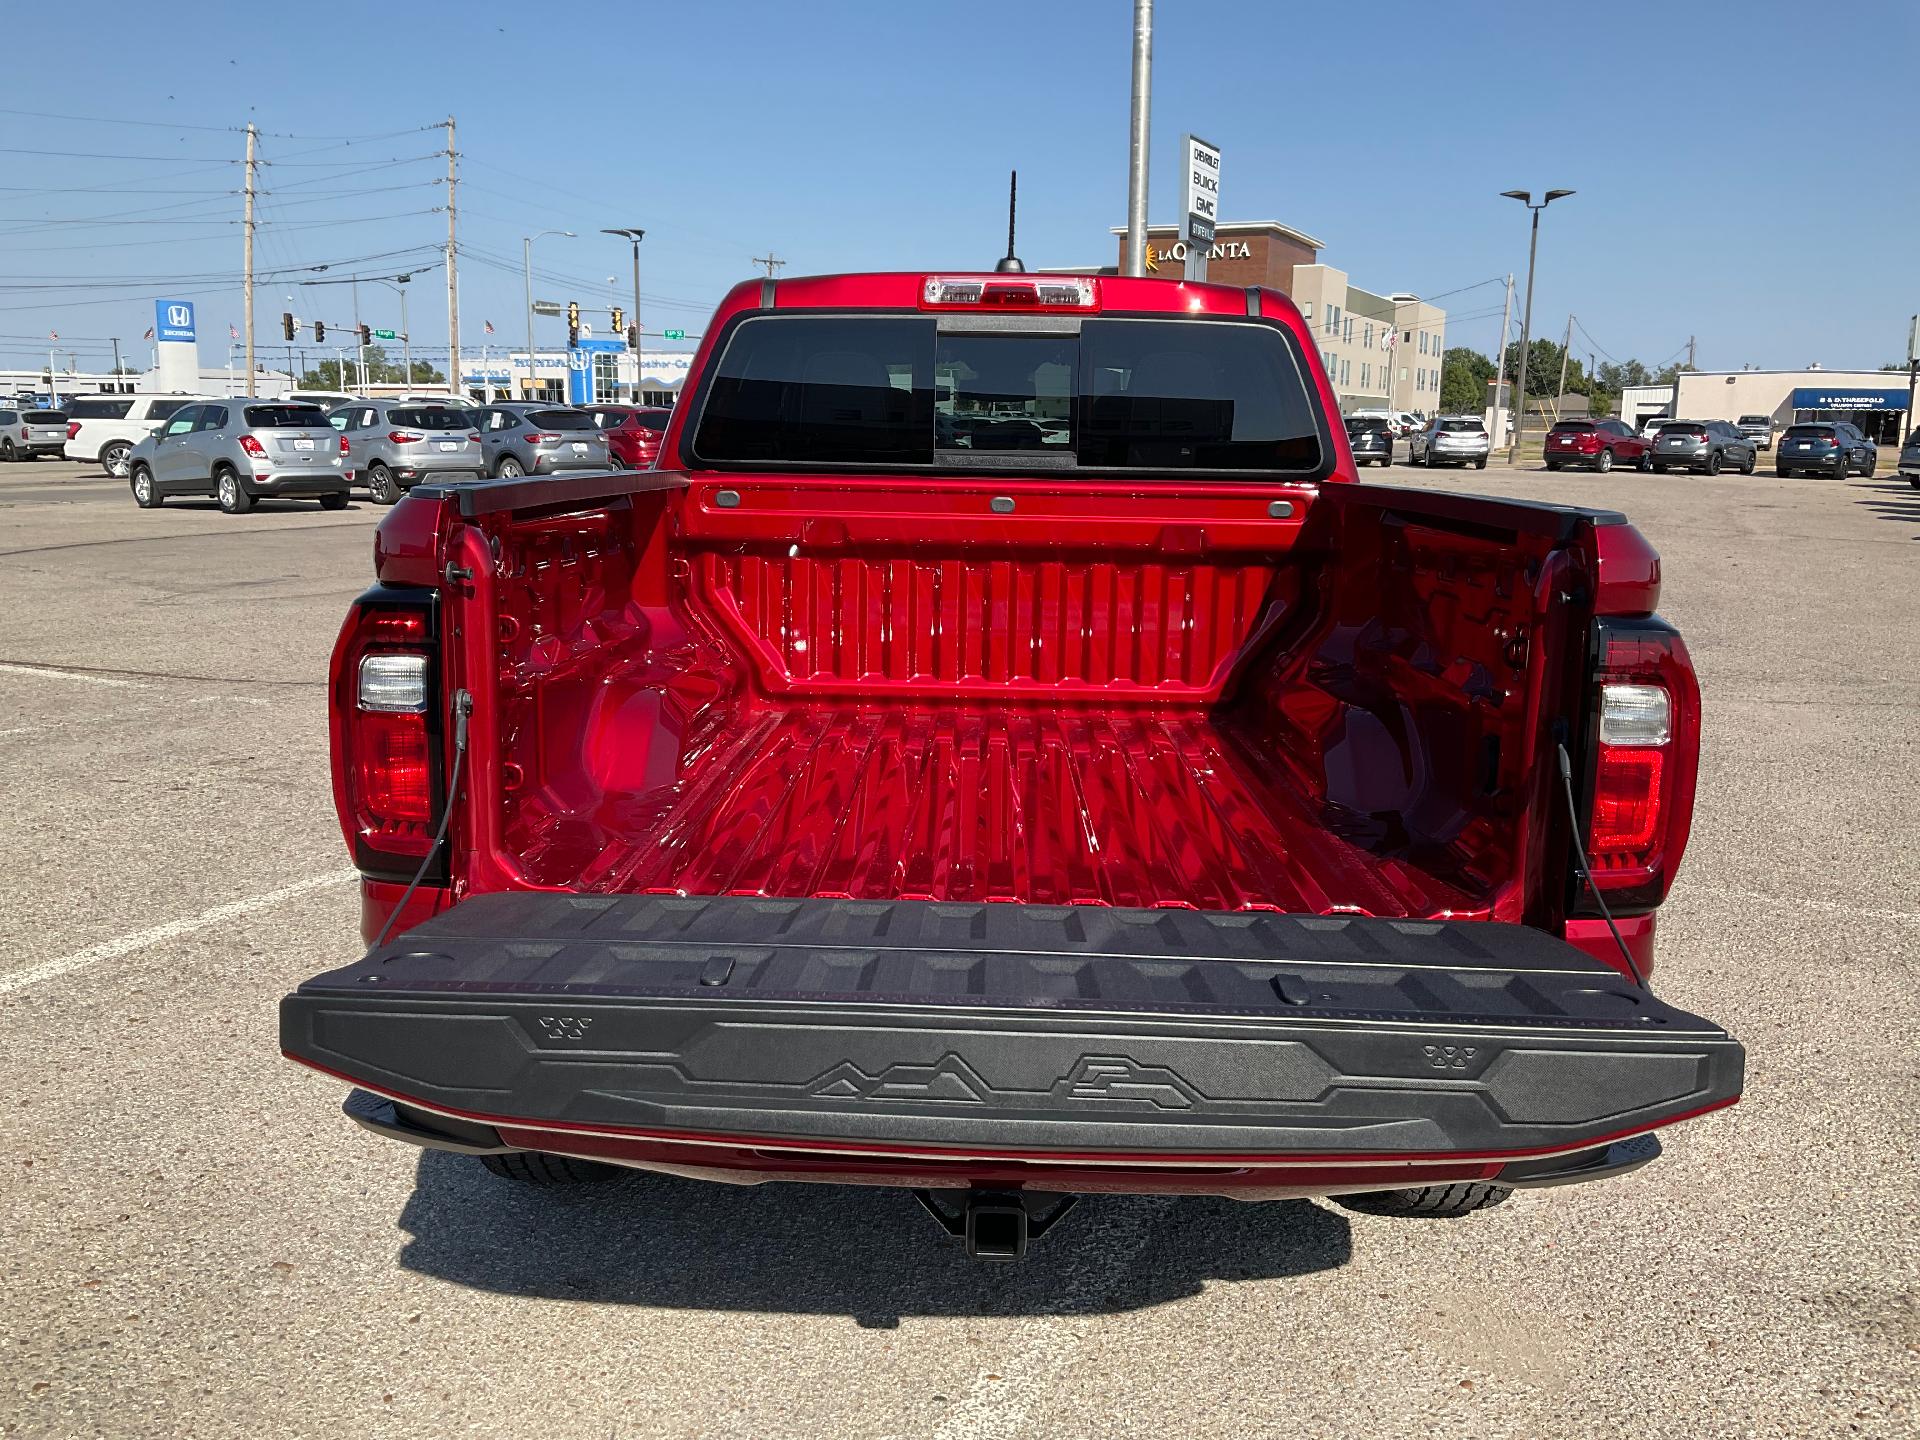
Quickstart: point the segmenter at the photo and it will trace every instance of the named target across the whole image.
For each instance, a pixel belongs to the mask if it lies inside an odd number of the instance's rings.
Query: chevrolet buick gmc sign
[[[155,335],[159,342],[192,342],[196,340],[193,302],[158,300],[156,305]]]

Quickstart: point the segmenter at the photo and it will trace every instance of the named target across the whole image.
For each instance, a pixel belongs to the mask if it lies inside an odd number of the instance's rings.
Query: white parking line
[[[55,668],[4,662],[0,662],[0,672],[68,680],[83,683],[115,688],[142,688],[137,682],[120,678]]]
[[[1097,1261],[1074,1273],[1057,1292],[1070,1317],[1033,1319],[1002,1360],[979,1372],[968,1393],[949,1410],[933,1433],[933,1440],[997,1440],[1018,1435],[1024,1429],[1034,1409],[1083,1344],[1082,1329],[1098,1322],[1094,1315],[1078,1313],[1112,1290],[1145,1247],[1153,1229],[1171,1206],[1163,1199],[1126,1201],[1128,1208],[1111,1223]]]
[[[356,870],[349,868],[311,877],[249,898],[228,902],[189,916],[115,938],[42,963],[0,975],[0,995],[9,994],[107,960],[116,959],[145,948],[224,922],[266,910],[298,895],[347,883],[359,876]]]

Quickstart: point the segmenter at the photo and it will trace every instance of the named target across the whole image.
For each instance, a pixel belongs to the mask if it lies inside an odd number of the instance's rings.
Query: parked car
[[[1757,461],[1757,449],[1750,439],[1725,421],[1669,421],[1656,432],[1651,455],[1651,468],[1659,474],[1680,468],[1716,475],[1730,466],[1745,474],[1753,474]]]
[[[1439,416],[1414,432],[1409,441],[1409,463],[1431,467],[1444,464],[1464,465],[1471,464],[1483,470],[1487,465],[1491,446],[1482,418],[1470,416]]]
[[[1383,417],[1354,415],[1345,418],[1344,424],[1356,465],[1377,464],[1384,466],[1392,466],[1394,441],[1393,422]]]
[[[0,408],[0,463],[59,455],[65,445],[68,417],[63,410],[14,407]]]
[[[1742,415],[1734,424],[1736,429],[1753,441],[1759,450],[1771,450],[1774,443],[1774,422],[1769,414]]]
[[[157,432],[135,443],[129,457],[129,486],[140,508],[155,508],[171,495],[213,495],[226,514],[246,513],[262,497],[316,498],[325,509],[345,508],[353,478],[346,438],[335,431],[320,407],[281,400],[250,400],[238,397],[188,405],[177,412]]]
[[[315,405],[325,411],[330,412],[360,397],[343,392],[313,391],[295,391],[282,398],[289,402]]]
[[[332,795],[360,887],[362,957],[310,976],[282,1001],[277,1050],[351,1087],[346,1115],[372,1132],[532,1186],[606,1180],[625,1167],[746,1182],[801,1180],[913,1189],[971,1255],[1013,1261],[1077,1192],[1333,1197],[1372,1214],[1458,1217],[1535,1187],[1618,1176],[1658,1156],[1657,1131],[1736,1101],[1744,1055],[1732,1036],[1647,989],[1657,917],[1689,837],[1701,724],[1700,689],[1680,635],[1658,615],[1659,557],[1617,513],[1356,483],[1317,384],[1309,326],[1279,291],[1119,277],[881,274],[781,280],[776,308],[754,280],[727,295],[662,447],[677,484],[648,473],[415,488],[382,522],[372,589],[349,607],[330,665]],[[983,452],[935,444],[942,409],[1057,418],[1056,375],[1072,386],[1070,440]],[[439,1230],[484,1226],[497,1205],[464,1182],[446,1186]],[[939,396],[888,383],[932,371],[940,346],[965,359]],[[1660,1222],[1621,1194],[1604,1211],[1624,1236]],[[345,946],[290,932],[272,968]],[[1214,478],[1225,467],[1256,497],[1229,503]],[[1575,785],[1543,783],[1563,745]],[[1060,295],[1078,304],[1070,332],[1049,312]],[[944,307],[901,322],[930,293]]]
[[[348,462],[377,504],[393,505],[407,489],[427,479],[465,480],[482,478],[488,469],[472,412],[443,401],[360,400],[334,410],[328,418],[347,443]]]
[[[1651,443],[1618,419],[1567,420],[1554,423],[1544,440],[1545,467],[1551,471],[1576,466],[1592,468],[1604,473],[1622,465],[1648,470]]]
[[[1853,472],[1871,476],[1877,467],[1878,447],[1855,426],[1846,421],[1791,424],[1782,434],[1775,457],[1776,475],[1789,476],[1805,471],[1823,471],[1842,479]]]
[[[1674,417],[1668,414],[1645,416],[1640,422],[1638,428],[1638,434],[1643,438],[1651,442],[1661,427],[1672,422]]]
[[[485,462],[489,475],[505,478],[607,469],[610,465],[608,441],[585,410],[539,402],[510,402],[481,407],[477,412]]]
[[[607,439],[611,462],[617,467],[633,469],[652,468],[657,455],[661,436],[672,414],[669,408],[612,405],[592,405],[584,408]]]
[[[68,421],[63,453],[68,460],[99,463],[112,478],[127,479],[129,457],[136,442],[149,436],[183,407],[211,397],[172,395],[78,396],[66,405]]]
[[[1900,453],[1897,469],[1898,475],[1907,478],[1915,488],[1920,488],[1920,429],[1909,435]]]

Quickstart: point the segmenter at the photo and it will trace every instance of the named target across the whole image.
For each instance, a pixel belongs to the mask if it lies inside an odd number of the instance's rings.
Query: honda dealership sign
[[[157,387],[161,392],[198,393],[203,389],[199,365],[194,303],[190,301],[160,299],[155,301],[155,318],[153,332]]]
[[[156,300],[155,337],[160,342],[195,342],[196,335],[193,303],[188,301]]]

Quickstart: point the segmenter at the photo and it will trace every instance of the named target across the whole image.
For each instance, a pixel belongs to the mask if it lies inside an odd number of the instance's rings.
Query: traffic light
[[[580,308],[577,301],[569,301],[567,307],[568,337],[568,344],[570,348],[578,346],[580,335]]]
[[[324,342],[326,333],[326,327],[323,321],[316,320],[314,323],[314,337],[316,343]]]
[[[616,306],[612,308],[611,315],[612,329],[616,334],[623,330],[625,322],[624,308]]]
[[[627,345],[630,350],[639,350],[639,331],[637,325],[626,326],[625,336]]]
[[[363,323],[358,327],[359,343],[363,346],[370,344],[372,338],[370,325]]]
[[[290,342],[295,338],[295,320],[292,312],[283,312],[283,334],[285,339]]]

